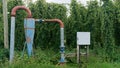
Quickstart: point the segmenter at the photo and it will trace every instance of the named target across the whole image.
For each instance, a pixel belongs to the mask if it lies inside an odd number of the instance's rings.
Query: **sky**
[[[46,2],[51,3],[51,2],[55,3],[59,3],[59,4],[63,3],[67,3],[70,4],[71,0],[46,0]],[[77,2],[79,2],[85,6],[87,5],[87,2],[85,1],[91,1],[89,0],[77,0]],[[68,17],[70,14],[70,10],[68,5],[66,5],[68,11],[67,12]]]
[[[49,2],[60,3],[70,3],[72,1],[70,0],[46,0],[46,2],[51,3]],[[86,5],[86,1],[90,1],[88,0],[77,0],[77,2],[80,2],[84,5]]]
[[[72,1],[70,0],[46,0],[46,2],[51,3],[51,2],[56,3],[70,3]],[[87,1],[91,1],[89,0],[77,0],[77,2],[79,2],[85,6],[86,4],[87,6]],[[32,0],[35,1],[37,0]],[[97,0],[99,1],[101,0]]]
[[[71,0],[46,0],[46,2],[51,3],[60,3],[58,4],[65,3],[70,4]],[[77,0],[77,2],[83,4],[85,7],[87,5],[87,1],[91,1],[89,0]],[[67,12],[68,17],[70,14],[70,12],[69,5],[66,5],[68,11]],[[35,0],[34,0],[32,1],[37,1]],[[99,1],[101,0],[97,0]]]

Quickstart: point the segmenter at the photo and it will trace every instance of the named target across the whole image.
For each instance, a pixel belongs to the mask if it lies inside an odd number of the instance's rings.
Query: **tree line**
[[[49,19],[58,18],[62,20],[64,22],[65,26],[65,44],[66,48],[70,49],[76,47],[76,32],[81,32],[83,31],[88,32],[86,31],[91,32],[91,43],[90,47],[94,52],[94,53],[99,55],[104,58],[108,58],[111,61],[120,61],[118,58],[119,57],[120,57],[119,53],[120,43],[120,20],[120,1],[118,0],[113,0],[115,1],[109,0],[101,0],[100,2],[94,1],[89,1],[87,5],[88,6],[84,6],[76,1],[77,0],[71,0],[70,9],[70,16],[68,17],[66,13],[67,13],[67,10],[65,6],[61,4],[51,3],[46,3],[45,0],[38,0],[34,3],[32,3],[30,2],[28,6],[32,12],[33,18]],[[38,48],[47,49],[52,48],[56,49],[59,48],[60,44],[60,34],[59,25],[55,23],[45,23],[39,24],[41,23],[36,23],[35,35],[34,42],[34,48]],[[24,32],[23,21],[26,16],[26,15],[25,11],[20,10],[22,11],[17,11],[16,21],[15,42],[15,48],[19,50],[21,50],[23,47],[25,40]],[[11,12],[11,9],[16,6],[21,5],[25,5],[23,4],[25,3],[20,0],[9,0],[8,3],[8,11]],[[0,47],[3,48],[3,22],[2,11],[1,9],[0,12],[0,35]],[[9,30],[10,28],[10,13],[9,15]],[[0,1],[0,8],[2,9],[2,4]],[[10,33],[10,30],[9,31]]]

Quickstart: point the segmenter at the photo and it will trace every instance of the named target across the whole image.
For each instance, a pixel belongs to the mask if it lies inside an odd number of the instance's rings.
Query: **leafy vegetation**
[[[0,45],[4,45],[3,44],[3,36],[4,38],[3,33],[4,35],[3,28],[3,21],[2,10],[0,10],[0,28],[1,26],[0,31]],[[0,9],[2,9],[2,1],[0,1]],[[3,46],[0,46],[1,47]]]
[[[76,48],[76,32],[87,31],[91,32],[91,43],[90,48],[92,55],[94,55],[89,58],[89,63],[84,63],[84,61],[82,66],[88,65],[88,68],[114,68],[118,68],[120,65],[120,58],[119,60],[120,54],[119,56],[120,49],[119,51],[120,45],[120,26],[120,1],[118,0],[113,0],[115,1],[109,0],[101,0],[100,2],[94,1],[89,1],[87,6],[83,6],[83,5],[78,3],[76,0],[72,0],[70,6],[70,16],[67,17],[67,13],[66,15],[67,10],[65,6],[61,4],[50,3],[46,3],[45,0],[38,0],[34,3],[30,3],[28,6],[32,12],[33,18],[48,19],[58,18],[62,20],[64,22],[65,28],[65,45],[69,52]],[[14,64],[9,68],[19,68],[20,65],[23,68],[24,65],[26,67],[24,68],[35,67],[39,68],[37,67],[46,68],[61,68],[54,65],[57,64],[59,55],[58,55],[60,43],[60,34],[59,25],[55,23],[36,23],[35,35],[34,42],[34,48],[36,51],[35,57],[28,59],[26,55],[25,54],[24,59],[19,58],[20,56],[20,52],[22,51],[25,40],[24,34],[23,21],[26,16],[26,15],[25,11],[21,10],[22,11],[17,11],[16,21],[15,42],[15,51],[17,52]],[[8,65],[8,55],[9,50],[4,50],[3,47],[3,33],[3,17],[2,10],[0,10],[0,46],[0,66],[3,66]],[[8,3],[8,11],[11,12],[12,8],[18,5],[24,5],[24,2],[21,0],[9,0]],[[71,58],[66,58],[68,59],[68,63],[65,68],[75,68],[79,65],[76,64],[75,58],[69,59]],[[2,0],[0,0],[0,9],[2,9]],[[10,27],[10,14],[8,14],[9,22],[9,29]],[[49,56],[56,54],[58,54],[56,56],[52,57]],[[8,66],[5,67],[8,68]]]
[[[90,56],[87,64],[86,61],[84,57],[82,57],[82,62],[81,64],[83,65],[79,65],[76,63],[76,59],[74,56],[71,60],[71,58],[65,58],[67,59],[67,63],[64,65],[63,66],[58,64],[59,56],[60,56],[58,52],[56,52],[51,49],[43,51],[44,50],[39,49],[35,50],[34,57],[28,58],[26,52],[23,57],[21,57],[21,53],[20,51],[16,51],[15,54],[16,54],[15,57],[14,61],[10,66],[8,60],[9,59],[5,59],[4,61],[4,65],[3,62],[0,62],[0,64],[1,68],[76,68],[80,67],[82,68],[86,68],[87,65],[87,68],[119,68],[120,64],[120,63],[115,62],[111,63],[109,62],[103,61],[103,58],[98,56],[91,53],[90,52]],[[69,50],[66,51],[69,52]]]

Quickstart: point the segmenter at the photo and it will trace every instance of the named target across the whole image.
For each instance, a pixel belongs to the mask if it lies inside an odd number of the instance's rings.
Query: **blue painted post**
[[[31,55],[32,57],[33,49],[33,42],[35,30],[35,20],[32,18],[27,18],[25,19],[24,20],[24,25],[25,31],[25,35],[27,46],[27,50],[29,58]]]

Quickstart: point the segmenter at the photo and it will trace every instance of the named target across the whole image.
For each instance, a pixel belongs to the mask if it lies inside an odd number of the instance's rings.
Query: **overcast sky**
[[[71,0],[46,0],[46,2],[51,3],[57,3],[61,4],[62,3],[66,3],[70,4]],[[76,1],[84,5],[85,7],[87,5],[87,1],[91,1],[89,0],[78,0]],[[70,11],[69,7],[70,6],[66,5],[68,11],[67,12],[68,17],[70,14],[69,15]],[[32,0],[35,1],[37,0]],[[97,0],[99,1],[101,0]]]
[[[72,1],[70,0],[46,0],[46,2],[51,3],[51,2],[56,3],[70,3]],[[85,1],[91,1],[89,0],[77,0],[77,2],[81,2],[84,6],[85,5],[88,3]],[[32,0],[35,1],[37,0]],[[99,1],[101,0],[97,0]]]
[[[46,2],[50,2],[49,3],[51,2],[58,3],[70,3],[72,1],[70,0],[46,0]],[[90,1],[88,0],[77,0],[77,2],[81,2],[82,4],[86,5],[86,1]]]
[[[51,2],[58,3],[70,3],[72,1],[70,0],[46,0],[46,2],[50,2],[49,3]],[[80,2],[84,5],[86,5],[86,1],[90,1],[88,0],[78,0],[76,1]]]

